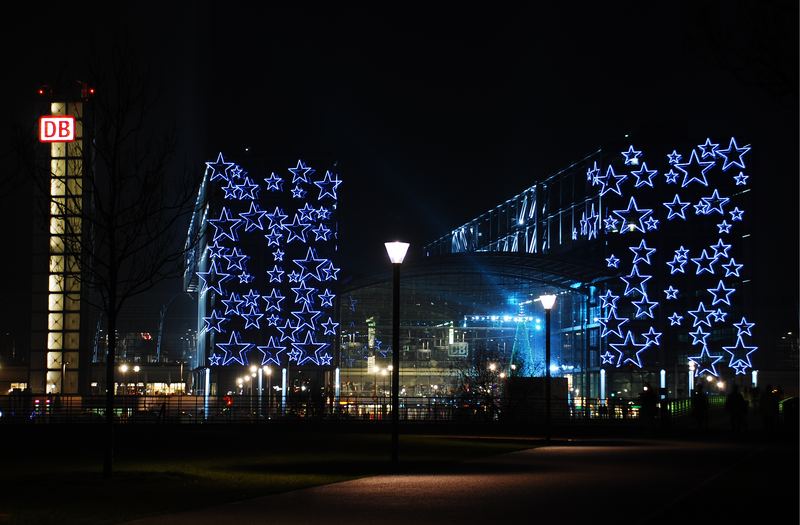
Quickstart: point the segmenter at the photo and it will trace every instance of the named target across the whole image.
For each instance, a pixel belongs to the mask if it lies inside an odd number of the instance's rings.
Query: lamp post
[[[551,372],[550,368],[551,354],[551,343],[550,339],[551,327],[551,310],[553,307],[556,299],[555,295],[550,294],[541,296],[538,298],[545,310],[546,324],[545,367],[546,374],[545,379],[545,434],[546,442],[550,444],[551,436]]]
[[[398,466],[399,458],[399,390],[400,354],[399,331],[400,279],[400,268],[410,244],[402,242],[386,242],[385,247],[393,267],[393,299],[392,364],[392,448],[391,459],[394,466]]]

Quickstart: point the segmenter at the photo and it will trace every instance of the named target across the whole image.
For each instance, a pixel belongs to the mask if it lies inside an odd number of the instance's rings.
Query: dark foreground
[[[499,436],[495,427],[459,429],[447,425],[418,431],[462,431],[462,435],[403,435],[401,442],[402,469],[398,474],[388,474],[389,437],[373,428],[310,426],[191,426],[145,425],[119,428],[116,473],[111,481],[101,479],[102,431],[91,426],[42,425],[22,427],[0,426],[3,437],[0,502],[0,523],[73,524],[121,523],[142,518],[139,523],[348,523],[528,523],[542,518],[563,523],[591,523],[623,520],[627,523],[744,523],[745,516],[798,523],[797,433],[768,434],[754,430],[734,437],[722,426],[702,431],[669,432],[632,426],[586,432],[559,432],[551,446],[524,434]]]

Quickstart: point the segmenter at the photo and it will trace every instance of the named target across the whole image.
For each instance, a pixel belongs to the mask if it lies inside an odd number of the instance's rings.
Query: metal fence
[[[323,398],[238,395],[208,398],[186,395],[154,396],[132,395],[115,397],[114,419],[121,424],[150,423],[256,423],[274,420],[331,419],[350,421],[388,421],[391,417],[391,402],[388,396],[343,396],[337,399]],[[546,415],[544,399],[530,399],[435,397],[400,397],[400,419],[409,422],[464,422],[541,423]],[[105,415],[105,396],[14,395],[0,397],[0,423],[14,423],[103,422]],[[563,424],[585,421],[620,421],[646,419],[678,419],[690,416],[692,412],[691,399],[664,400],[652,407],[642,407],[637,400],[621,400],[612,398],[607,400],[573,398],[551,400],[552,423]],[[708,395],[709,406],[716,409],[724,405],[724,395]]]

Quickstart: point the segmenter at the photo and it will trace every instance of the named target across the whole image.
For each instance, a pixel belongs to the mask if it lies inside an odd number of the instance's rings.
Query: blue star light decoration
[[[587,166],[586,182],[602,205],[596,208],[602,216],[595,219],[587,212],[596,201],[587,202],[581,214],[580,231],[584,240],[591,234],[590,219],[598,223],[596,238],[604,237],[604,264],[612,276],[598,296],[597,305],[602,313],[597,320],[601,338],[599,356],[602,366],[644,368],[650,355],[645,349],[660,346],[659,352],[674,352],[677,358],[695,363],[695,375],[744,374],[753,367],[758,348],[752,341],[754,327],[738,289],[748,278],[739,239],[746,237],[746,196],[754,178],[748,162],[752,147],[733,138],[714,140],[708,138],[650,155],[631,146],[618,157],[615,152],[601,173],[599,161]]]
[[[331,283],[337,280],[340,269],[333,258],[338,251],[338,226],[336,220],[340,187],[344,183],[334,169],[323,170],[321,176],[302,159],[285,169],[270,171],[267,177],[252,175],[243,167],[219,154],[215,161],[206,163],[206,189],[209,199],[207,248],[196,272],[198,288],[207,302],[207,316],[202,317],[204,337],[210,337],[207,361],[209,366],[286,365],[290,362],[303,366],[333,367],[338,324],[334,288]]]

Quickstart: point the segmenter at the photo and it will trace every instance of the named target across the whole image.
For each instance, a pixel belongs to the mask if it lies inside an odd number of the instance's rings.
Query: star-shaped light
[[[303,161],[299,159],[297,163],[296,167],[287,169],[293,174],[292,185],[299,182],[308,183],[308,176],[314,173],[313,168],[307,166]]]
[[[715,366],[724,357],[721,355],[714,355],[710,354],[706,345],[704,345],[701,350],[701,354],[697,356],[689,356],[689,359],[696,364],[695,376],[701,376],[705,371],[716,377],[718,376]]]
[[[297,327],[291,325],[291,320],[287,319],[283,327],[278,326],[277,329],[280,334],[280,342],[287,340],[294,342],[295,340],[295,333],[299,331]]]
[[[612,254],[611,256],[605,259],[607,263],[607,267],[612,268],[618,268],[620,260],[615,256]]]
[[[730,300],[730,295],[736,290],[733,288],[726,288],[722,280],[720,280],[716,288],[708,288],[707,291],[713,295],[713,300],[710,306],[713,306],[719,303],[724,303],[731,307]]]
[[[312,207],[307,203],[303,207],[298,209],[297,212],[299,216],[301,221],[309,222],[313,221],[316,214],[316,209]]]
[[[696,215],[704,215],[708,214],[708,205],[702,200],[697,203],[693,205],[695,212]]]
[[[633,336],[632,332],[628,331],[623,342],[621,343],[610,343],[609,346],[613,348],[619,355],[617,366],[621,366],[629,362],[639,368],[642,368],[641,353],[649,346],[645,343],[636,343]]]
[[[252,180],[246,176],[244,181],[239,187],[240,191],[239,198],[245,200],[245,199],[254,200],[258,198],[258,190],[260,189],[259,185]]]
[[[656,252],[656,248],[649,248],[646,244],[644,239],[642,239],[637,247],[628,247],[634,254],[634,258],[631,264],[636,264],[641,261],[647,264],[651,264],[650,259],[651,255]]]
[[[289,233],[286,242],[288,244],[294,240],[297,240],[303,243],[307,243],[305,232],[310,226],[310,224],[300,222],[298,213],[294,217],[293,222],[283,226]]]
[[[739,209],[740,208],[736,207],[734,209],[729,212],[731,216],[731,220],[734,221],[741,221],[744,213],[744,211]]]
[[[717,149],[716,154],[724,159],[722,171],[727,171],[731,166],[735,166],[741,169],[745,169],[745,164],[743,158],[744,155],[751,149],[749,145],[745,145],[740,148],[736,142],[735,138],[732,137],[729,144],[728,148],[724,149]]]
[[[680,155],[676,150],[673,150],[673,152],[669,154],[667,154],[669,164],[674,164],[680,161],[682,157],[681,153]]]
[[[658,302],[649,300],[646,294],[643,294],[639,301],[634,301],[630,302],[635,306],[637,310],[635,316],[636,318],[641,317],[648,317],[654,319],[653,310],[658,304]]]
[[[655,217],[651,216],[645,220],[644,223],[646,226],[647,231],[652,231],[657,230],[658,224],[659,224],[659,220],[654,218]]]
[[[666,297],[667,300],[676,299],[678,294],[679,290],[674,288],[671,284],[669,288],[664,290]]]
[[[333,280],[337,280],[340,269],[334,266],[332,261],[329,260],[326,266],[321,269],[324,273],[324,281]]]
[[[331,262],[327,259],[323,258],[317,258],[313,248],[308,248],[308,249],[305,259],[296,259],[293,261],[300,269],[300,280],[304,280],[308,278],[312,278],[319,282],[325,280],[323,275],[320,274],[320,271],[324,270],[325,265]]]
[[[737,186],[741,185],[745,185],[747,184],[746,180],[750,177],[742,172],[739,173],[739,174],[733,177],[734,181]]]
[[[285,254],[286,253],[279,249],[276,249],[272,254],[275,262],[282,262]]]
[[[706,340],[710,334],[710,332],[706,332],[702,329],[702,325],[693,332],[689,332],[689,334],[692,338],[692,345],[698,345],[706,346]]]
[[[267,246],[280,246],[280,241],[283,236],[277,228],[272,230],[268,233],[263,236],[267,239]]]
[[[320,307],[333,307],[333,299],[335,298],[335,294],[331,293],[330,289],[325,289],[324,293],[320,294],[318,297],[320,300]]]
[[[595,183],[594,181],[599,174],[600,170],[597,165],[597,164],[596,160],[595,162],[594,160],[593,167],[589,168],[586,173],[587,177],[586,181],[592,181],[593,186]]]
[[[707,197],[701,198],[702,202],[706,204],[705,214],[710,214],[716,212],[724,216],[723,206],[729,202],[730,198],[720,196],[718,190],[714,188],[712,195]]]
[[[326,208],[322,205],[317,211],[317,218],[320,220],[326,220],[330,218],[331,216],[331,211]]]
[[[212,316],[202,317],[204,324],[204,329],[210,331],[214,331],[218,333],[222,333],[224,331],[221,326],[222,323],[228,320],[226,317],[218,316],[216,310],[212,310]]]
[[[601,355],[602,364],[613,364],[615,359],[614,360],[614,355],[607,351],[602,354]]]
[[[241,271],[245,271],[243,265],[249,258],[249,256],[245,255],[240,251],[238,247],[234,247],[231,253],[223,257],[228,263],[227,270],[237,269]]]
[[[601,187],[600,195],[602,196],[610,191],[622,196],[620,185],[628,176],[623,174],[617,175],[614,171],[613,166],[609,165],[606,170],[606,174],[597,178],[597,180]]]
[[[336,335],[336,329],[339,325],[339,323],[333,321],[331,317],[329,317],[326,323],[320,323],[324,330],[324,335]]]
[[[285,346],[280,346],[275,337],[271,335],[266,345],[261,346],[257,346],[257,348],[262,354],[262,366],[268,365],[271,363],[280,366],[280,354],[284,352],[286,348]]]
[[[272,213],[267,213],[265,214],[269,222],[268,229],[274,229],[281,230],[284,226],[284,221],[289,215],[284,214],[282,209],[280,207],[276,207]]]
[[[677,174],[673,169],[671,169],[663,175],[665,175],[665,180],[666,184],[677,184],[677,180],[679,176],[678,172]]]
[[[262,221],[267,212],[260,210],[257,204],[252,200],[248,212],[239,213],[240,217],[245,220],[245,231],[250,232],[257,229],[263,231]]]
[[[300,354],[297,358],[298,365],[302,365],[309,361],[319,366],[319,352],[323,349],[328,346],[326,343],[316,342],[314,340],[311,332],[306,332],[305,339],[301,342],[292,342],[291,345]]]
[[[245,306],[257,306],[257,302],[260,296],[259,294],[254,291],[255,290],[250,289],[248,293],[242,296],[242,298],[245,302]]]
[[[260,319],[264,316],[258,310],[255,306],[251,306],[249,312],[240,316],[245,319],[245,329],[250,328],[260,329]]]
[[[637,265],[633,265],[630,275],[619,277],[626,285],[624,293],[625,296],[632,294],[633,292],[637,292],[643,295],[646,295],[645,287],[645,283],[653,277],[650,275],[644,275],[640,274]]]
[[[693,328],[699,325],[705,325],[709,328],[711,328],[711,323],[709,320],[710,316],[713,314],[713,310],[707,310],[702,302],[700,302],[698,308],[695,310],[689,310],[686,312],[694,318],[692,326]]]
[[[218,219],[210,219],[206,221],[216,230],[213,236],[212,242],[216,242],[222,238],[226,238],[232,241],[237,241],[238,237],[236,230],[241,225],[242,219],[233,219],[227,208],[223,207]]]
[[[332,231],[323,224],[321,222],[316,228],[312,228],[310,231],[315,234],[315,241],[328,241],[328,236]]]
[[[605,293],[599,296],[601,300],[601,309],[609,308],[613,309],[616,308],[616,303],[619,298],[619,296],[613,294],[610,289],[607,289]]]
[[[219,272],[216,265],[216,260],[212,260],[211,265],[209,270],[205,272],[196,272],[199,278],[202,282],[202,294],[209,290],[213,291],[219,295],[223,295],[222,284],[233,277],[230,274]]]
[[[703,145],[698,145],[698,147],[702,153],[701,158],[705,159],[706,158],[715,158],[717,147],[720,145],[712,143],[708,137]]]
[[[642,152],[635,150],[631,144],[627,151],[621,152],[625,159],[624,165],[638,165],[638,159],[642,154]]]
[[[216,161],[214,162],[206,162],[207,169],[211,169],[210,181],[214,181],[219,179],[227,181],[228,179],[228,170],[235,164],[232,162],[225,162],[222,153],[220,152]]]
[[[725,277],[732,276],[740,277],[739,271],[743,266],[743,264],[737,264],[734,258],[731,258],[727,264],[721,265],[726,272]]]
[[[218,366],[220,362],[221,356],[216,354],[217,353],[212,353],[209,357],[209,366]]]
[[[240,198],[240,186],[234,183],[233,179],[231,178],[226,186],[223,186],[222,189],[224,193],[224,199],[232,200],[236,200]]]
[[[677,163],[674,165],[676,169],[683,173],[683,180],[681,186],[685,187],[691,183],[696,181],[704,186],[708,186],[708,182],[706,176],[706,172],[714,165],[714,161],[701,161],[697,153],[697,149],[693,149],[688,162],[684,163]]]
[[[312,331],[316,330],[315,320],[321,315],[321,312],[312,310],[309,302],[304,302],[300,310],[298,311],[291,312],[291,315],[297,319],[296,329],[308,328],[308,330]]]
[[[269,191],[281,191],[281,186],[283,182],[282,178],[278,176],[274,172],[268,177],[263,179],[267,185],[266,189]]]
[[[292,287],[291,290],[296,294],[296,298],[295,302],[298,304],[303,303],[309,303],[313,306],[313,294],[317,292],[317,288],[309,287],[307,286],[305,280],[300,281],[300,286],[296,287]]]
[[[755,325],[755,323],[751,323],[747,321],[745,317],[742,317],[740,322],[731,324],[737,329],[737,336],[741,337],[744,335],[752,336],[751,330]]]
[[[684,267],[687,262],[686,259],[681,259],[676,255],[672,261],[667,261],[666,263],[670,268],[670,275],[673,275],[677,273],[685,273]]]
[[[660,337],[664,334],[655,331],[654,327],[651,326],[648,331],[640,335],[645,338],[646,342],[646,346],[655,345],[657,346],[660,345]]]
[[[320,364],[321,366],[325,366],[330,365],[333,358],[334,357],[327,353],[323,353],[319,358]]]
[[[676,311],[670,316],[668,318],[670,321],[670,326],[680,326],[683,319],[683,316],[679,315]]]
[[[277,327],[278,327],[279,324],[281,320],[277,315],[273,313],[268,317],[266,319],[267,323],[268,321],[268,326]]]
[[[224,246],[220,246],[216,241],[213,244],[207,247],[209,254],[209,259],[215,259],[222,258],[228,251],[230,249]]]
[[[240,306],[244,301],[240,299],[236,293],[232,292],[228,300],[223,299],[222,302],[226,307],[225,315],[232,314],[240,315]]]
[[[272,270],[267,270],[267,275],[268,273],[270,283],[276,282],[278,283],[282,282],[282,276],[285,272],[275,264]]]
[[[690,204],[690,202],[682,202],[678,194],[676,194],[671,202],[666,202],[662,204],[669,210],[667,219],[671,221],[674,217],[678,217],[681,219],[686,220],[685,214],[685,210]]]
[[[637,188],[646,185],[654,188],[652,180],[657,174],[657,170],[648,170],[646,163],[647,162],[643,162],[640,169],[637,171],[631,171],[631,175],[636,177],[635,187]]]
[[[620,337],[624,337],[621,329],[622,325],[628,322],[628,318],[620,318],[616,315],[616,311],[612,309],[609,316],[603,318],[599,318],[598,321],[602,328],[601,337],[606,337],[610,334],[614,334]]]
[[[731,244],[726,244],[719,238],[717,244],[709,246],[714,252],[714,258],[724,258],[728,257],[728,252],[731,247]]]
[[[645,227],[643,221],[652,214],[652,209],[639,208],[634,197],[631,197],[627,208],[623,210],[613,210],[612,213],[618,217],[622,222],[619,232],[623,234],[628,230],[632,231],[637,229],[641,232],[645,232]]]
[[[268,312],[273,311],[280,312],[281,308],[280,307],[280,302],[286,298],[280,293],[278,289],[272,289],[269,295],[265,295],[261,297],[265,302],[266,306],[265,311]]]
[[[293,198],[301,199],[305,197],[306,191],[304,190],[299,186],[294,186],[291,190],[291,194]]]
[[[290,283],[297,283],[301,281],[301,274],[293,270],[289,273],[287,275],[288,279]]]
[[[225,366],[233,361],[243,366],[247,364],[245,354],[251,350],[254,344],[241,341],[240,339],[240,335],[237,331],[233,331],[228,342],[226,343],[218,343],[215,345],[225,353],[222,361],[222,365]]]
[[[704,248],[701,253],[700,257],[690,259],[697,267],[696,272],[696,276],[705,273],[714,274],[713,264],[717,261],[717,257],[710,257]]]
[[[687,260],[687,257],[690,251],[682,246],[679,247],[679,248],[675,250],[675,257],[680,260]]]
[[[240,166],[236,165],[230,170],[230,176],[234,178],[238,178],[242,176],[243,170]]]
[[[721,223],[717,224],[718,229],[718,233],[721,234],[726,233],[726,234],[730,233],[730,228],[731,230],[732,225],[726,222],[728,221],[724,220]]]
[[[341,182],[338,178],[338,174],[332,179],[330,171],[326,171],[323,180],[313,182],[319,188],[320,192],[317,200],[321,200],[325,197],[329,197],[335,200],[337,199],[336,191]]]
[[[619,220],[613,217],[614,216],[609,216],[604,219],[604,225],[607,230],[616,231]]]
[[[244,272],[239,274],[238,279],[239,277],[239,283],[242,284],[247,284],[253,281],[254,277],[250,274],[246,272]]]
[[[713,312],[714,321],[717,322],[724,322],[727,315],[727,313],[720,308],[717,309],[717,310]]]

